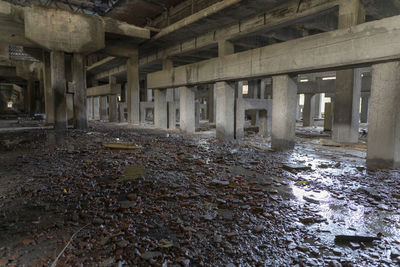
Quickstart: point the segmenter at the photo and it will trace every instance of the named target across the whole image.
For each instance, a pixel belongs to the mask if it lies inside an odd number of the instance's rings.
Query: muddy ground
[[[0,266],[49,266],[54,263],[58,266],[343,266],[398,266],[400,262],[400,173],[396,171],[368,171],[365,167],[366,146],[362,143],[349,147],[338,146],[325,137],[306,138],[298,135],[296,149],[288,152],[273,152],[263,138],[247,138],[237,143],[222,143],[207,135],[183,136],[177,132],[167,133],[159,130],[109,126],[105,124],[93,124],[88,132],[70,131],[66,137],[55,136],[52,130],[31,131],[0,134]],[[361,235],[381,238],[372,242],[334,243],[336,235]],[[133,142],[134,147],[129,150],[105,148],[103,142]]]

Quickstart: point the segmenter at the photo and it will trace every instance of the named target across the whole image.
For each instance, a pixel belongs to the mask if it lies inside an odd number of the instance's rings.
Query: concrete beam
[[[140,39],[150,39],[150,30],[133,25],[107,17],[100,17],[103,21],[104,25],[104,29],[106,33],[109,33],[122,36]]]
[[[344,69],[353,66],[389,60],[397,60],[400,56],[400,15],[376,21],[370,22],[348,28],[306,37],[230,55],[175,68],[170,71],[163,71],[147,74],[148,87],[154,89],[223,81],[247,79],[281,74],[315,72],[335,68],[340,68]]]
[[[188,27],[189,25],[194,23],[209,16],[229,7],[242,1],[243,0],[224,0],[222,1],[217,3],[198,12],[179,21],[169,26],[164,28],[152,38],[152,40],[156,40],[175,31],[184,27]]]
[[[150,64],[152,62],[176,55],[189,52],[217,44],[221,40],[230,40],[260,31],[266,31],[281,28],[300,21],[309,19],[322,13],[330,10],[338,6],[339,0],[302,0],[299,6],[299,0],[294,0],[271,10],[260,15],[239,21],[236,24],[222,27],[214,31],[211,31],[177,44],[161,49],[154,53],[140,59],[140,65]],[[161,35],[157,34],[154,38]],[[162,30],[159,34],[163,33]]]
[[[121,92],[121,85],[119,84],[106,84],[104,85],[88,88],[87,89],[87,97],[98,96],[102,96],[120,94]]]

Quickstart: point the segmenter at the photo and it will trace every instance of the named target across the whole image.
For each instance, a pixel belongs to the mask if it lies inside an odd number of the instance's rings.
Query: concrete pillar
[[[109,95],[108,98],[108,106],[109,122],[118,122],[118,104],[117,95]],[[117,83],[116,78],[116,77],[110,75],[109,78],[109,84],[111,84],[112,85]]]
[[[67,105],[67,116],[68,124],[74,124],[74,95],[72,94],[67,93],[66,95]]]
[[[369,95],[365,95],[361,97],[361,107],[360,122],[362,123],[366,123],[368,122],[368,118],[369,102]]]
[[[109,122],[118,122],[118,106],[117,95],[109,95],[108,97],[109,115]]]
[[[166,101],[169,102],[175,101],[174,100],[174,89],[172,88],[168,88],[170,89],[166,89]]]
[[[361,87],[361,72],[358,68],[354,70],[349,70],[337,71],[336,76],[336,93],[334,107],[332,139],[337,142],[350,143],[354,143],[358,142],[359,121],[359,103]],[[365,10],[360,0],[341,0],[339,7],[339,29],[347,28],[356,25],[365,21]]]
[[[314,126],[315,106],[315,95],[313,94],[305,94],[304,100],[303,117],[303,126],[305,127],[310,126]]]
[[[162,129],[167,129],[168,127],[168,119],[167,98],[167,90],[163,89],[161,90],[154,90],[154,123],[155,127]]]
[[[195,103],[195,129],[198,129],[200,126],[200,102],[196,100]]]
[[[268,115],[266,110],[260,110],[259,113],[259,135],[264,138],[268,137],[269,132],[268,129],[269,128],[268,121]]]
[[[399,103],[400,97],[400,62],[396,62],[384,63],[373,65],[372,70],[372,79],[370,104],[369,123],[368,141],[367,162],[368,168],[396,168],[400,167],[400,107]]]
[[[296,120],[299,121],[301,120],[302,116],[301,112],[300,99],[300,94],[297,95],[296,111]]]
[[[272,114],[272,148],[276,150],[281,150],[292,149],[295,144],[296,104],[297,86],[295,82],[287,75],[273,76],[273,105]]]
[[[209,87],[208,94],[207,109],[208,107],[208,118],[210,123],[215,123],[216,114],[215,109],[215,98],[216,96],[215,85],[213,85]]]
[[[168,113],[168,129],[172,130],[175,129],[176,129],[176,109],[175,102],[173,101],[167,103]]]
[[[314,105],[314,118],[319,119],[321,118],[321,94],[315,94],[314,99],[315,104]]]
[[[53,90],[54,94],[55,119],[55,131],[67,131],[67,111],[66,90],[65,63],[64,52],[56,51],[52,51],[50,55],[51,62],[50,66],[51,70],[51,86]]]
[[[52,88],[51,81],[51,74],[50,57],[50,53],[45,51],[43,51],[43,64],[44,72],[43,70],[44,82],[44,88],[45,108],[46,124],[49,125],[53,125],[55,121],[54,115],[55,117],[54,98],[54,92]]]
[[[259,84],[258,80],[251,80],[253,81],[249,81],[248,84],[249,97],[253,99],[257,99],[258,97]],[[258,110],[252,110],[250,111],[251,121],[251,125],[255,126],[258,122],[259,112]]]
[[[35,89],[35,84],[34,80],[30,79],[28,80],[27,81],[27,91],[25,103],[26,103],[26,109],[27,113],[31,116],[34,114],[35,100],[35,93],[34,95]]]
[[[361,88],[361,69],[356,69],[354,70],[337,71],[336,87],[336,91],[334,109],[332,139],[337,142],[350,143],[358,143],[359,127],[359,111]]]
[[[139,125],[140,121],[140,104],[139,106],[140,101],[139,78],[139,62],[138,55],[130,57],[127,61],[127,102],[128,118],[128,122],[132,124]]]
[[[332,130],[333,116],[333,104],[331,103],[325,103],[324,127],[324,131],[330,131]]]
[[[108,115],[107,96],[100,96],[100,120],[104,121],[108,121]]]
[[[87,105],[86,94],[86,80],[85,59],[83,55],[74,53],[72,57],[72,76],[73,82],[75,86],[74,99],[74,116],[75,118],[74,123],[76,128],[84,130],[88,128],[87,114],[87,110],[86,103]]]
[[[235,89],[235,84],[226,82],[216,82],[216,108],[217,106],[216,115],[216,138],[223,140],[227,140],[234,139],[235,135]]]
[[[243,98],[243,81],[239,81],[236,85],[235,92],[235,96],[237,96],[235,107],[235,138],[238,139],[243,138],[244,136],[245,114],[245,111],[242,104],[240,103]]]
[[[267,79],[261,79],[260,82],[260,99],[266,99],[267,97],[267,86],[269,82],[269,80]]]
[[[147,89],[146,97],[147,95],[146,100],[148,102],[152,102],[153,100],[153,95],[152,97],[153,91],[152,89]]]
[[[180,97],[180,129],[183,131],[187,133],[194,133],[195,131],[195,94],[196,88],[180,87],[180,93],[179,91]]]
[[[97,97],[93,97],[93,119],[96,120],[100,120],[100,96],[95,96]]]
[[[235,96],[235,84],[226,82],[218,82],[215,84],[216,104],[216,137],[221,140],[227,140],[235,138]],[[218,56],[223,57],[234,53],[234,45],[226,40],[222,40],[218,42]]]
[[[126,103],[124,102],[120,102],[118,103],[119,115],[119,121],[122,122],[126,122],[125,115],[125,111]]]
[[[87,97],[87,112],[88,120],[93,120],[93,97]]]

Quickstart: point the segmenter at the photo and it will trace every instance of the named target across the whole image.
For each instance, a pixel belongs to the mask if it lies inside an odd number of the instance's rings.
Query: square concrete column
[[[293,80],[287,75],[273,76],[273,95],[272,102],[273,100],[272,117],[272,148],[276,150],[281,150],[292,149],[295,144],[296,106],[297,86],[294,80]]]
[[[200,102],[196,100],[195,103],[195,127],[197,130],[200,126]]]
[[[109,95],[108,98],[109,116],[109,122],[118,122],[118,106],[117,95]]]
[[[87,116],[87,110],[86,103],[87,105],[86,94],[86,80],[85,59],[83,55],[74,53],[72,57],[71,65],[72,69],[72,76],[73,82],[75,86],[74,99],[74,122],[75,128],[83,130],[87,129],[88,125]]]
[[[147,89],[146,92],[146,101],[148,102],[152,102],[153,100],[153,95],[152,97],[153,91],[152,89]]]
[[[235,84],[226,82],[216,82],[216,108],[217,106],[216,115],[216,138],[223,140],[229,140],[234,139],[235,135]]]
[[[87,119],[89,120],[93,120],[93,97],[87,97]]]
[[[314,118],[320,119],[321,117],[321,94],[315,94],[314,99],[315,102],[314,107]]]
[[[34,95],[35,88],[35,84],[34,80],[30,79],[27,82],[27,87],[25,101],[26,112],[31,116],[34,114],[35,100],[35,93]]]
[[[239,81],[236,85],[235,92],[235,96],[237,96],[235,107],[235,138],[238,139],[243,138],[244,136],[245,114],[245,110],[243,104],[242,105],[243,99],[243,81]]]
[[[361,98],[361,107],[360,122],[362,123],[366,123],[368,122],[368,118],[369,102],[369,95],[363,95]]]
[[[101,96],[100,99],[100,120],[104,121],[108,121],[108,109],[107,100],[107,96]]]
[[[196,88],[180,87],[180,93],[179,91],[180,97],[180,128],[183,132],[190,133],[194,133],[195,131],[195,94]]]
[[[96,120],[100,120],[100,96],[95,96],[97,97],[93,97],[93,119]]]
[[[324,124],[324,131],[330,131],[332,130],[333,116],[333,107],[332,103],[325,103],[325,107]]]
[[[174,101],[174,89],[172,88],[168,88],[170,89],[166,89],[166,101],[169,102]]]
[[[67,116],[68,124],[72,123],[73,125],[74,121],[74,117],[75,119],[74,112],[74,94],[71,94],[67,93],[66,95],[67,105]]]
[[[266,138],[270,136],[271,135],[272,123],[272,118],[271,114],[268,113],[272,111],[272,110],[269,111],[265,110],[260,110],[259,113],[259,136]]]
[[[304,100],[303,117],[303,126],[307,127],[308,126],[314,126],[315,106],[315,95],[313,94],[305,94]]]
[[[355,69],[353,70],[337,71],[335,101],[334,105],[333,122],[332,138],[335,142],[350,143],[357,143],[359,134],[359,111],[361,88],[361,69]]]
[[[300,94],[297,95],[296,111],[296,120],[299,121],[301,120],[302,116],[301,112],[300,99]]]
[[[400,62],[392,62],[373,65],[372,70],[372,79],[370,103],[368,141],[367,162],[368,168],[396,168],[400,167],[400,92]]]
[[[208,118],[210,123],[214,123],[215,121],[215,98],[216,96],[215,85],[213,85],[209,87],[208,94],[207,108],[208,110]]]
[[[176,129],[176,109],[175,102],[173,101],[169,102],[167,102],[168,114],[168,129],[172,130],[175,129]]]
[[[44,89],[45,105],[46,125],[50,125],[54,124],[55,120],[54,118],[55,114],[54,103],[54,91],[52,90],[51,79],[50,55],[50,53],[49,52],[43,51],[43,66],[44,70],[43,74],[44,78]]]
[[[248,82],[248,87],[249,97],[253,99],[258,99],[259,83],[259,81],[257,80],[252,80]],[[252,110],[250,111],[251,121],[251,125],[255,126],[258,122],[259,112],[258,110]]]
[[[125,116],[125,112],[126,104],[125,102],[120,102],[118,103],[119,117],[119,122],[126,122]]]
[[[154,90],[154,123],[155,127],[162,129],[167,129],[168,127],[168,120],[167,99],[167,90],[163,89],[159,89],[161,90]]]
[[[139,78],[139,59],[137,55],[130,57],[127,61],[127,102],[128,118],[128,122],[132,124],[139,125],[140,121],[140,104],[139,106],[140,101]]]
[[[66,90],[65,63],[64,52],[56,51],[52,51],[50,56],[51,62],[51,86],[53,90],[54,94],[55,119],[55,130],[60,131],[66,131],[68,126],[67,117],[67,109]]]
[[[336,76],[336,93],[334,106],[333,121],[332,139],[337,142],[350,143],[354,143],[358,142],[359,121],[359,111],[361,84],[361,72],[358,68],[354,70],[349,70],[337,71]],[[365,21],[365,10],[360,0],[340,0],[339,5],[339,10],[338,23],[339,29],[347,28],[356,25]]]
[[[109,122],[118,122],[118,104],[117,95],[109,95],[108,98],[108,106]],[[109,77],[109,84],[111,84],[112,85],[117,83],[116,77],[111,75]]]

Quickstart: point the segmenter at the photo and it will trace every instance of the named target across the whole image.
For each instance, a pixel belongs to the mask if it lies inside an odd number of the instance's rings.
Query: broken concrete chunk
[[[309,166],[304,165],[300,164],[284,163],[282,168],[290,172],[295,173],[306,170],[311,170],[311,167]]]
[[[222,185],[226,186],[230,184],[229,181],[226,181],[214,179],[213,178],[212,183],[218,185]]]

